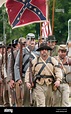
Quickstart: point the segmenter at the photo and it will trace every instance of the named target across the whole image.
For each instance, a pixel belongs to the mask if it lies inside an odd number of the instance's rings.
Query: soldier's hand
[[[56,86],[54,87],[59,87],[60,85],[60,81],[58,79],[57,81],[55,81],[54,85]]]
[[[26,81],[26,85],[28,89],[31,89],[31,84],[27,82]]]
[[[20,79],[17,81],[20,86],[22,84],[22,80]]]
[[[9,84],[10,88],[14,88],[15,87],[15,83],[14,80],[10,80]]]

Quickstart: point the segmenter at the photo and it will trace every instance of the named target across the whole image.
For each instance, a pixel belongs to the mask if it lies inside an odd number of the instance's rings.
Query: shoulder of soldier
[[[55,57],[58,57],[56,56],[54,57],[51,57],[52,62],[54,65],[59,63],[58,62],[58,61]]]
[[[25,54],[31,51],[28,49],[30,48],[26,47],[22,49],[23,53]]]
[[[54,57],[57,61],[58,57],[58,56],[54,56]]]
[[[58,50],[59,49],[59,45],[55,45],[55,49]]]
[[[55,45],[55,47],[59,47],[59,45]]]
[[[11,56],[11,52],[9,52],[8,55],[9,58]]]
[[[33,59],[32,62],[34,64],[36,64],[38,62],[39,56],[35,56],[37,57]]]

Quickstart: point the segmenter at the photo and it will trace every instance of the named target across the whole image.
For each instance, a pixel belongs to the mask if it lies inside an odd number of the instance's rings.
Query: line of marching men
[[[35,34],[31,33],[30,33],[26,35],[26,38],[21,37],[19,40],[13,40],[12,43],[7,46],[5,45],[0,44],[0,105],[6,107],[31,107],[29,106],[38,107],[62,107],[69,107],[70,88],[71,78],[70,80],[71,70],[71,66],[70,68],[71,62],[71,58],[67,56],[67,51],[68,53],[67,46],[64,44],[57,46],[57,41],[54,35],[48,37],[47,40],[44,38],[39,38],[37,44],[36,41]]]

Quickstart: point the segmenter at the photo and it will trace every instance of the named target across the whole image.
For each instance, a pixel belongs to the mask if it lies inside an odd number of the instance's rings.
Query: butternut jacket
[[[48,61],[46,64],[48,65],[44,67],[44,68],[41,73],[40,76],[48,76],[46,77],[51,76],[52,76],[52,73],[48,70],[47,66],[48,66],[49,68],[53,73],[55,77],[53,77],[57,80],[60,80],[61,82],[62,78],[62,72],[60,67],[59,69],[58,62],[54,57],[51,57],[51,61],[53,62]],[[37,59],[32,60],[32,65],[33,63],[32,69],[33,77],[35,78],[38,73],[43,65],[44,63],[41,61],[40,56],[37,64]],[[44,81],[48,86],[48,78],[42,77],[44,78],[39,79],[41,80],[36,80],[36,82],[42,85],[44,84]],[[26,72],[25,78],[25,82],[29,82],[29,67]],[[51,78],[50,77],[50,79],[51,79]]]
[[[62,68],[63,75],[66,74],[71,73],[71,66],[69,66],[69,57],[67,56],[63,58],[65,59],[60,59],[60,57],[58,56],[54,56],[55,58],[60,64],[61,70]]]

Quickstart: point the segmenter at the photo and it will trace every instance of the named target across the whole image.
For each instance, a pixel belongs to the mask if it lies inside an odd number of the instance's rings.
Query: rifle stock
[[[15,107],[16,105],[16,93],[15,88],[12,88],[11,90],[10,86],[8,86],[8,90],[9,98],[10,107]]]

